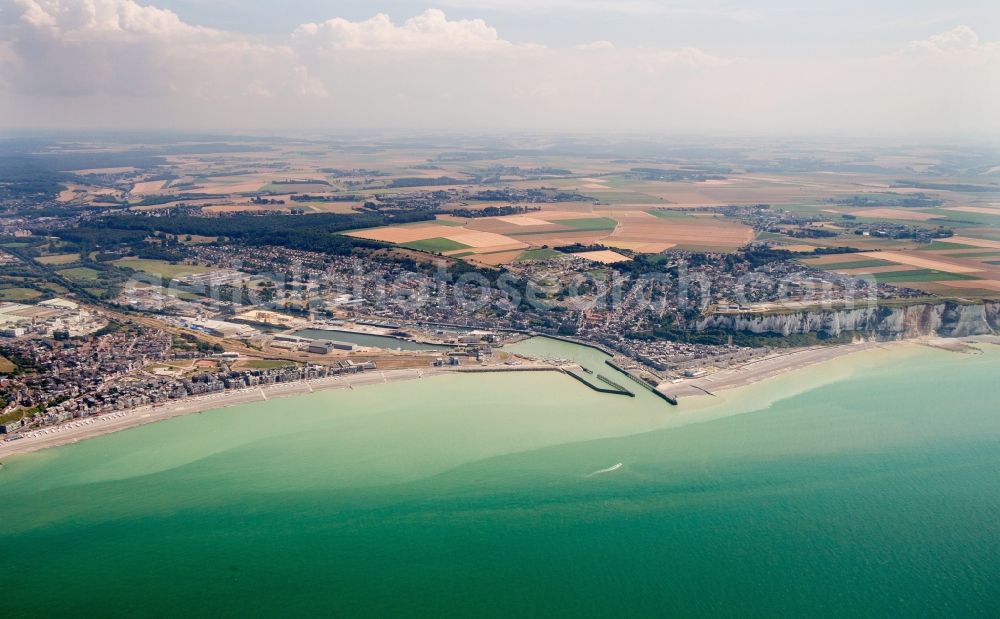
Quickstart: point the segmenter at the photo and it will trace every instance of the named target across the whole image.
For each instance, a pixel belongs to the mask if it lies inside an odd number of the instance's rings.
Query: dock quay
[[[660,391],[640,378],[636,376],[628,370],[618,365],[613,360],[609,359],[604,361],[605,363],[616,370],[624,374],[645,388],[658,397],[664,400],[675,407],[678,404],[677,399]]]
[[[563,336],[537,332],[528,332],[529,337],[540,337],[576,345],[593,349],[609,356],[614,356],[616,353],[612,350],[599,343]]]

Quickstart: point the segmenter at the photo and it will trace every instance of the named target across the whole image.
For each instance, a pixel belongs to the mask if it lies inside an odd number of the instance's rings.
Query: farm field
[[[423,261],[460,260],[483,266],[510,266],[567,255],[553,249],[577,245],[624,257],[665,252],[737,252],[755,240],[813,266],[850,275],[875,274],[886,280],[912,276],[921,290],[947,296],[994,295],[1000,248],[1000,167],[982,164],[993,155],[930,147],[912,155],[864,144],[763,144],[735,139],[728,145],[650,139],[641,143],[615,138],[521,136],[516,138],[411,141],[380,137],[333,140],[240,139],[178,152],[149,167],[126,165],[93,169],[68,181],[57,197],[63,209],[125,205],[137,215],[159,216],[178,211],[213,218],[263,215],[308,217],[320,214],[419,214],[432,218],[408,224],[337,233],[392,244],[392,254]],[[33,265],[53,265],[77,283],[97,280],[73,253],[79,248],[50,239],[27,254]],[[203,271],[206,267],[127,259],[113,262],[164,278]],[[176,239],[183,244],[212,243],[208,236]],[[21,239],[6,238],[4,244],[21,250]],[[80,247],[95,261],[98,247]]]
[[[201,265],[179,264],[172,264],[166,261],[147,259],[125,258],[113,262],[116,266],[125,267],[140,271],[165,279],[172,279],[182,275],[189,275],[209,272],[217,269]]]
[[[629,258],[616,252],[609,250],[597,250],[599,251],[578,252],[572,254],[573,256],[604,264],[610,264],[627,261]]]
[[[548,260],[561,258],[565,255],[557,251],[545,248],[533,249],[527,250],[518,255],[516,259],[517,262],[524,262],[536,260]]]
[[[434,237],[434,238],[415,240],[402,243],[400,245],[406,248],[433,253],[453,252],[457,250],[467,249],[471,246],[443,237]]]
[[[504,258],[515,262],[522,253],[514,250],[539,249],[577,244],[588,245],[596,244],[643,253],[657,253],[669,248],[717,251],[733,251],[753,239],[753,231],[749,227],[718,217],[705,217],[682,214],[670,217],[655,217],[648,212],[631,208],[627,209],[600,208],[586,211],[544,210],[521,215],[441,220],[432,223],[410,224],[347,232],[351,236],[392,243],[409,248],[434,252],[492,265],[505,263],[497,258],[497,254],[505,254]],[[459,244],[449,250],[446,241]],[[446,221],[452,229],[441,230]]]
[[[77,267],[56,271],[62,276],[73,281],[83,283],[96,282],[99,275],[98,271],[88,267]]]
[[[34,260],[40,264],[49,265],[57,265],[70,264],[79,261],[81,255],[74,253],[69,254],[58,254],[38,257]]]
[[[34,289],[19,287],[14,287],[12,288],[8,288],[0,289],[0,300],[7,301],[27,301],[35,299],[42,296],[42,293]]]
[[[919,249],[915,250],[874,251],[844,254],[831,254],[816,258],[802,259],[801,263],[825,270],[855,276],[873,276],[878,282],[911,288],[943,296],[962,296],[976,298],[996,298],[1000,292],[1000,265],[992,259],[997,255],[988,251],[941,249]]]

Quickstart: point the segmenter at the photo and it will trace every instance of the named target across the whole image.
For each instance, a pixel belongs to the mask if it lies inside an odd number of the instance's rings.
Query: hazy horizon
[[[0,126],[7,130],[90,129],[294,134],[302,131],[525,132],[746,137],[758,135],[938,140],[997,137],[1000,129],[1000,6],[987,3],[885,3],[873,9],[858,2],[818,3],[808,7],[768,0],[748,3],[570,0],[519,1],[469,0],[371,2],[295,0],[279,8],[222,0],[0,0]]]

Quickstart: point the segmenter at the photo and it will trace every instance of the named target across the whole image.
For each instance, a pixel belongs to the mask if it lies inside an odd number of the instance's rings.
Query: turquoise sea
[[[0,572],[5,580],[2,616],[460,616],[851,617],[997,617],[1000,605],[1000,348],[987,346],[983,354],[959,354],[912,345],[853,355],[710,398],[683,401],[676,409],[638,390],[636,399],[595,393],[565,376],[547,373],[448,376],[280,399],[183,417],[9,460],[0,471]],[[523,352],[576,358],[596,369],[604,359],[598,352],[544,339],[518,344]]]

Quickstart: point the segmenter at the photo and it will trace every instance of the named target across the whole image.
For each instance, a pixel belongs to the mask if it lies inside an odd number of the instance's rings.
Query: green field
[[[930,250],[962,249],[975,249],[976,247],[970,245],[944,241],[935,241],[927,245],[919,247],[919,249]]]
[[[69,291],[68,289],[55,282],[45,282],[40,284],[43,287],[58,295],[62,295],[68,293]]]
[[[636,192],[622,191],[585,190],[580,193],[606,203],[649,204],[662,204],[666,202],[663,199],[643,193]]]
[[[173,279],[179,276],[203,273],[215,270],[215,268],[201,265],[175,264],[162,260],[125,258],[111,262],[116,266],[125,267],[144,272],[166,279]]]
[[[974,252],[962,253],[948,254],[949,257],[962,259],[969,258],[996,257],[1000,257],[1000,250],[984,250]]]
[[[613,219],[604,217],[595,217],[591,218],[567,219],[558,220],[559,225],[585,231],[612,230],[617,226],[617,221]]]
[[[213,236],[191,235],[178,235],[178,241],[184,244],[191,245],[212,243],[217,241],[218,237]]]
[[[58,254],[38,257],[34,260],[40,264],[51,265],[61,265],[73,263],[79,261],[80,257],[79,254],[72,253],[70,254]]]
[[[659,218],[672,218],[676,219],[681,218],[686,219],[692,217],[690,213],[679,209],[657,208],[650,208],[647,212]],[[765,235],[770,233],[761,233]]]
[[[892,284],[906,282],[923,282],[957,280],[974,280],[979,278],[970,275],[944,272],[926,269],[917,269],[913,270],[879,273],[873,274],[876,280],[880,283],[887,283]]]
[[[944,223],[957,226],[961,225],[986,226],[997,226],[1000,221],[1000,211],[996,214],[978,213],[974,213],[959,211],[953,211],[945,209],[935,209],[927,212],[933,213],[935,217],[933,224]]]
[[[447,251],[451,251],[470,248],[470,246],[442,237],[436,237],[432,238],[414,241],[398,244],[402,247],[422,251],[434,253],[442,253]]]
[[[253,369],[273,369],[293,365],[292,362],[280,360],[265,360],[255,359],[253,360],[247,360],[239,361],[238,364],[240,368]]]
[[[15,371],[16,367],[15,364],[5,357],[0,356],[0,373],[7,374]]]
[[[92,282],[97,280],[99,275],[98,271],[88,267],[77,267],[57,271],[58,274],[71,280],[79,282]]]
[[[28,288],[8,288],[0,290],[0,300],[9,301],[22,301],[31,300],[42,296],[42,293],[36,290]]]
[[[808,266],[828,271],[845,269],[868,268],[890,266],[897,264],[889,261],[878,259],[863,259],[863,260],[832,263],[828,264],[818,264],[808,261],[802,262]]]
[[[536,260],[547,260],[561,257],[565,255],[560,252],[550,249],[543,248],[539,249],[531,249],[524,252],[516,258],[515,262],[520,262]]]

